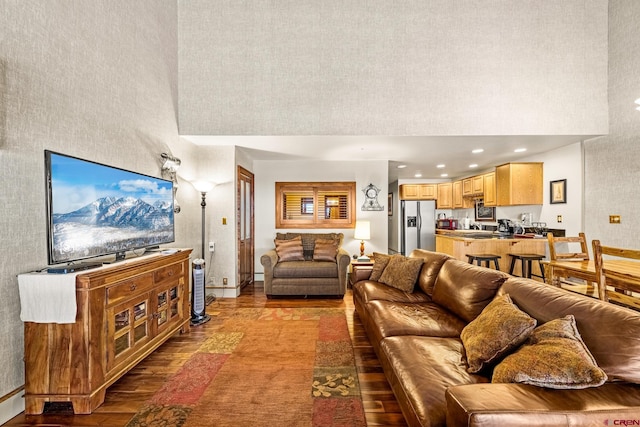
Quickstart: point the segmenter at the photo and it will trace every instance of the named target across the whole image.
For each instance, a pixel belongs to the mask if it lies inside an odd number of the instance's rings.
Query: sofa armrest
[[[348,269],[351,262],[351,258],[349,254],[345,249],[340,247],[336,256],[336,261],[338,266],[338,270],[340,286],[340,290],[344,296],[346,292],[348,280]]]
[[[262,255],[260,259],[262,265],[264,270],[264,287],[266,296],[272,294],[272,288],[273,270],[278,261],[278,257],[275,249],[271,249]]]
[[[447,407],[446,426],[472,426],[476,427],[499,426],[527,427],[534,426],[605,425],[607,420],[640,419],[640,393],[635,385],[627,383],[607,383],[602,386],[583,389],[551,389],[522,384],[482,383],[454,386],[447,389],[445,394]]]

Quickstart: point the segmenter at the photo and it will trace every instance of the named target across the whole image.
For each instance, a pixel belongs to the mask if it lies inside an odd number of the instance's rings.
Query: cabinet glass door
[[[149,336],[149,313],[148,309],[149,305],[149,293],[142,295],[135,299],[116,305],[108,310],[107,357],[107,369],[109,370],[116,366],[121,359],[125,360],[127,356],[141,341],[145,341]]]

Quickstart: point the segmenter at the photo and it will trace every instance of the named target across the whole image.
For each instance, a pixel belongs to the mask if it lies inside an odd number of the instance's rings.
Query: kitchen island
[[[495,232],[476,230],[436,230],[436,251],[448,254],[457,259],[467,262],[467,254],[495,254],[501,257],[499,261],[501,271],[509,272],[511,261],[509,253],[520,254],[545,254],[547,238],[543,237],[515,237],[511,235],[502,235]],[[519,261],[514,268],[514,275],[521,275],[521,266]],[[534,274],[541,274],[538,266],[535,262],[532,268]],[[543,280],[533,277],[537,280]]]

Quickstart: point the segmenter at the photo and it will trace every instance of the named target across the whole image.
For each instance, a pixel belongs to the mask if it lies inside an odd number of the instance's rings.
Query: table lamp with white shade
[[[364,240],[370,240],[370,221],[361,220],[356,222],[354,233],[354,238],[360,240],[361,240],[360,247],[360,255],[357,260],[360,261],[369,261],[370,259],[364,253],[365,250],[364,245]]]

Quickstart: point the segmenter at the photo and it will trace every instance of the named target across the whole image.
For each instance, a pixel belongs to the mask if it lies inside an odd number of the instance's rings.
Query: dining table
[[[542,262],[544,266],[547,283],[555,286],[560,287],[562,278],[576,278],[591,282],[597,287],[598,298],[603,300],[607,299],[604,286],[599,286],[594,260],[562,261],[551,261],[547,260]],[[626,283],[628,288],[630,283],[634,286],[636,292],[640,292],[640,261],[635,261],[625,260],[605,259],[603,262],[603,271],[607,281],[606,285],[616,289],[616,283]]]

